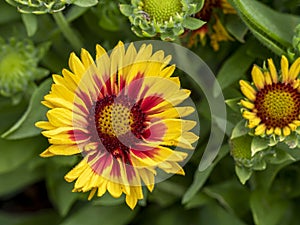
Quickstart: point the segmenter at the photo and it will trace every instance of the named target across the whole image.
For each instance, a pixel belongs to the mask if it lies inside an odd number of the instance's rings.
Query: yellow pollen
[[[131,125],[133,124],[134,120],[133,121],[133,116],[129,109],[121,104],[117,103],[113,103],[115,104],[108,105],[103,108],[99,113],[98,128],[100,132],[104,134],[108,134],[110,136],[115,136],[117,137],[121,135],[125,134],[131,130]]]
[[[150,18],[159,22],[169,21],[171,17],[175,16],[177,12],[179,15],[182,11],[182,4],[180,0],[145,0],[143,1],[144,5],[143,10],[147,13],[149,14]]]
[[[300,92],[299,94],[295,88],[294,90],[290,84],[277,83],[272,85],[267,85],[261,90],[257,93],[255,103],[255,110],[257,111],[257,115],[266,126],[268,130],[269,129],[278,127],[279,128],[283,128],[287,126],[299,117],[300,109]]]
[[[290,93],[289,93],[282,91],[275,90],[270,92],[266,94],[264,99],[263,106],[272,118],[280,119],[284,119],[292,114],[295,106],[295,103]]]

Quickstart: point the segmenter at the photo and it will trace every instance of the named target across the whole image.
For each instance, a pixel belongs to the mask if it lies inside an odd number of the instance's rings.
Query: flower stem
[[[83,45],[82,43],[74,31],[70,26],[68,22],[61,11],[59,12],[53,13],[53,17],[55,21],[62,33],[76,51],[79,51],[80,49]]]

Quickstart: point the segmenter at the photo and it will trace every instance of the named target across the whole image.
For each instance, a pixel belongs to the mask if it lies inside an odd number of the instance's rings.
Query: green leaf
[[[2,133],[2,137],[11,140],[13,140],[25,138],[32,137],[40,134],[41,130],[34,125],[36,121],[44,120],[46,119],[45,114],[46,116],[47,108],[41,104],[41,102],[46,94],[48,93],[51,87],[52,79],[51,80],[50,78],[45,81],[37,88],[33,94],[28,107],[26,111],[20,119],[7,131],[3,134]]]
[[[185,206],[186,209],[196,208],[202,206],[204,206],[212,202],[213,201],[211,197],[210,197],[204,193],[202,192],[200,192],[196,194]]]
[[[98,0],[76,0],[72,3],[75,5],[82,7],[91,7],[97,4],[98,2]]]
[[[205,23],[206,25],[206,22],[195,18],[189,17],[187,17],[183,22],[183,26],[187,29],[194,30],[198,29],[204,25]]]
[[[257,152],[267,149],[269,146],[269,140],[267,139],[262,138],[257,136],[255,136],[252,141],[251,146],[251,155],[254,156]]]
[[[77,6],[74,6],[69,9],[68,10],[66,16],[67,21],[70,22],[71,22],[83,15],[88,9],[89,8],[85,8]]]
[[[249,130],[245,125],[245,121],[243,120],[241,120],[241,121],[237,123],[237,124],[234,128],[232,132],[231,139],[237,138],[238,137],[243,136],[247,134],[248,134]]]
[[[188,189],[184,195],[182,201],[183,204],[185,204],[191,200],[197,192],[201,189],[205,182],[206,181],[216,165],[229,151],[229,146],[227,145],[223,145],[221,148],[219,153],[215,160],[214,160],[212,164],[211,164],[203,171],[201,171],[197,170],[194,175],[194,179],[192,184]]]
[[[36,32],[38,28],[38,23],[37,16],[33,14],[26,14],[22,13],[22,15],[21,13],[22,19],[27,31],[27,35],[30,37],[32,37]]]
[[[31,225],[35,224],[37,225],[41,224],[46,225],[54,225],[59,224],[59,222],[61,219],[57,213],[52,210],[40,210],[42,211],[35,212],[31,214],[25,216],[25,218],[20,222],[13,225]]]
[[[133,7],[130,5],[124,4],[120,4],[120,10],[122,14],[128,17],[128,16],[132,15],[133,11]]]
[[[196,224],[200,224],[219,225],[247,225],[242,221],[238,218],[238,217],[231,213],[230,213],[216,203],[212,203],[205,207],[201,208],[201,209],[198,214],[198,218],[199,218]]]
[[[124,195],[119,198],[115,198],[111,196],[107,191],[103,196],[100,197],[102,198],[99,198],[93,201],[92,204],[96,205],[109,206],[113,206],[123,204],[125,203],[125,197]]]
[[[53,170],[49,172],[48,171],[47,180],[47,186],[48,192],[52,202],[56,207],[58,210],[59,214],[63,216],[67,215],[72,206],[79,197],[80,195],[77,194],[72,192],[73,186],[74,184],[66,182],[63,178],[64,174],[56,170],[57,171]],[[65,171],[61,169],[60,167],[60,171]],[[57,174],[62,175],[58,177]]]
[[[248,168],[243,167],[236,165],[235,167],[235,171],[237,176],[242,184],[245,184],[247,180],[249,180],[252,174],[252,170]]]
[[[276,150],[275,148],[275,153],[271,155],[268,157],[267,158],[268,162],[272,164],[282,164],[288,162],[293,162],[297,160],[290,155],[290,154],[283,150],[277,148]]]
[[[239,41],[243,43],[245,42],[244,38],[247,33],[248,29],[246,25],[235,15],[228,15],[226,18],[225,26],[226,28],[229,32],[232,35]]]
[[[24,164],[10,172],[2,174],[0,174],[0,181],[1,179],[0,186],[0,197],[2,197],[9,194],[20,190],[26,186],[35,182],[41,179],[44,174],[44,171],[40,169],[32,170],[26,165],[28,164]]]
[[[212,198],[216,199],[224,208],[228,211],[241,216],[241,215],[245,215],[249,209],[248,203],[249,199],[249,192],[247,188],[237,181],[237,179],[231,179],[219,184],[217,184],[210,186],[204,188],[203,191],[205,193]],[[238,193],[239,197],[237,199],[236,197],[236,193]]]
[[[26,109],[28,102],[24,101],[21,101],[18,105],[14,105],[11,100],[11,99],[3,97],[0,97],[0,116],[1,120],[0,133],[4,132],[6,130],[14,124],[22,115]]]
[[[291,44],[293,35],[293,31],[296,25],[300,23],[300,17],[295,16],[293,15],[280,13],[257,1],[239,0],[232,0],[240,16],[245,23],[256,37],[266,46],[275,53],[279,55],[287,53],[287,49],[291,47]]]
[[[20,15],[15,8],[9,5],[4,1],[1,1],[0,4],[0,24],[9,24],[9,23],[14,21],[20,18]]]
[[[32,138],[17,140],[18,141],[5,140],[0,138],[0,156],[1,154],[0,161],[0,174],[9,172],[17,168],[22,164],[27,161],[35,155],[36,155],[39,150],[45,148],[43,147],[47,144],[44,138]]]
[[[236,112],[240,112],[240,107],[238,103],[240,102],[241,98],[236,98],[232,99],[229,99],[225,101],[226,105],[228,105],[232,110]]]
[[[246,72],[253,63],[254,62],[254,58],[245,54],[247,47],[247,45],[243,45],[232,54],[225,62],[222,66],[217,75],[217,80],[223,90],[227,87],[236,82],[243,76],[244,76]],[[215,88],[213,93],[217,95]]]
[[[128,224],[134,216],[136,214],[137,210],[132,211],[126,204],[119,206],[99,206],[87,205],[80,208],[72,214],[59,225],[97,225],[101,224],[110,225],[124,225]]]
[[[283,198],[279,198],[275,193],[269,194],[258,189],[257,190],[253,192],[250,198],[250,205],[253,215],[254,220],[256,225],[274,225],[285,224],[284,217],[285,214],[290,210],[289,207],[289,203],[287,199]]]

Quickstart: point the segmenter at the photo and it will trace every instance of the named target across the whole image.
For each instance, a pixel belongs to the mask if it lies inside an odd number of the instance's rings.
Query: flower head
[[[197,13],[196,13],[195,17],[207,22],[204,26],[196,30],[192,31],[189,37],[188,47],[196,46],[199,41],[203,45],[205,45],[207,41],[207,36],[209,36],[211,45],[214,50],[217,51],[220,49],[219,42],[226,41],[232,41],[234,40],[229,34],[222,23],[216,10],[216,9],[220,9],[225,14],[234,14],[236,13],[233,7],[225,0],[206,0],[202,9]]]
[[[63,10],[65,7],[65,5],[71,3],[71,1],[69,0],[43,0],[45,1],[39,0],[6,0],[8,3],[18,8],[19,11],[23,13],[31,13],[40,14],[47,13],[51,13]]]
[[[268,69],[262,69],[255,65],[252,70],[252,77],[254,84],[252,85],[242,79],[240,82],[241,90],[246,98],[240,102],[243,107],[242,114],[247,121],[248,127],[254,130],[254,135],[265,137],[272,137],[272,141],[282,141],[295,132],[299,134],[300,118],[300,81],[299,77],[300,67],[300,57],[289,67],[288,61],[286,57],[282,55],[281,62],[281,72],[277,72],[272,59],[268,59]]]
[[[47,75],[49,73],[46,69],[38,67],[38,62],[42,58],[44,50],[48,47],[46,45],[39,48],[34,46],[33,43],[28,40],[22,41],[18,41],[12,37],[7,43],[4,39],[0,38],[0,94],[7,97],[16,97],[16,95],[21,94],[26,91],[30,83]]]
[[[189,96],[190,91],[180,88],[180,80],[176,77],[171,77],[176,66],[167,66],[171,59],[170,55],[165,57],[163,51],[158,51],[152,54],[152,45],[144,45],[137,51],[132,43],[126,50],[122,42],[118,43],[109,56],[99,44],[96,48],[96,62],[84,48],[79,59],[73,52],[70,56],[69,63],[71,71],[64,69],[63,76],[53,75],[54,82],[50,93],[45,96],[44,104],[51,109],[47,112],[48,121],[39,121],[36,125],[44,130],[42,134],[48,138],[51,146],[40,155],[44,157],[59,155],[71,155],[81,153],[83,157],[80,163],[64,177],[69,182],[75,181],[74,192],[90,192],[89,199],[96,195],[101,196],[107,191],[114,197],[120,197],[123,192],[126,196],[126,203],[133,209],[138,200],[143,198],[142,185],[146,186],[151,192],[154,186],[156,172],[158,168],[169,174],[185,174],[179,163],[187,158],[187,152],[178,151],[177,147],[189,149],[193,149],[192,144],[199,138],[190,130],[196,125],[195,121],[182,119],[182,117],[189,115],[194,111],[194,107],[184,106],[177,106]]]
[[[184,0],[168,0],[164,1],[156,0],[132,0],[130,5],[123,4],[120,8],[122,13],[129,18],[132,25],[132,29],[137,36],[142,37],[153,37],[159,35],[162,40],[172,41],[178,36],[184,33],[185,28],[193,30],[201,27],[204,23],[203,21],[190,17],[193,14],[200,10],[201,6],[199,3],[190,3],[190,1]]]

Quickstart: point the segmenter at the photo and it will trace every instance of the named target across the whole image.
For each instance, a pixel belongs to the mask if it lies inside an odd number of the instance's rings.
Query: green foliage
[[[0,2],[0,28],[1,38],[0,49],[11,40],[29,40],[26,52],[31,66],[27,69],[29,80],[21,91],[13,92],[10,97],[0,95],[0,225],[97,225],[101,224],[110,225],[185,225],[189,224],[210,225],[298,225],[300,205],[300,140],[297,133],[286,138],[285,143],[280,143],[279,140],[268,141],[263,137],[256,137],[241,116],[241,108],[240,101],[243,97],[238,83],[241,79],[250,81],[252,64],[262,65],[271,57],[278,69],[280,64],[279,58],[282,54],[288,56],[291,64],[300,54],[300,16],[299,1],[295,0],[229,0],[236,11],[236,14],[225,14],[220,6],[212,10],[211,20],[199,20],[194,17],[209,1],[185,1],[184,15],[180,18],[158,26],[147,23],[149,17],[138,9],[133,7],[134,0],[99,0],[45,1],[7,0]],[[188,46],[191,33],[205,27],[209,29],[205,34],[205,38],[189,49],[202,58],[216,76],[217,84],[210,90],[212,99],[222,96],[226,99],[227,115],[223,118],[211,116],[211,109],[206,96],[197,84],[177,70],[184,88],[189,88],[200,118],[200,139],[192,157],[184,167],[185,176],[175,175],[167,180],[156,184],[152,192],[143,187],[144,198],[133,211],[125,205],[125,195],[115,198],[106,193],[101,198],[95,197],[89,201],[87,193],[72,193],[74,183],[65,182],[64,177],[81,159],[81,155],[71,156],[57,156],[47,159],[38,156],[49,146],[47,139],[41,136],[41,130],[34,126],[35,122],[45,120],[47,109],[40,103],[50,90],[52,82],[51,74],[61,74],[62,69],[68,67],[68,58],[70,53],[75,52],[78,56],[81,48],[88,49],[94,56],[95,44],[100,44],[109,50],[120,40],[126,43],[138,40],[153,39],[174,40],[181,46]],[[205,148],[210,137],[211,127],[221,127],[225,122],[227,126],[224,139],[216,158],[204,169],[199,167]],[[220,20],[228,33],[236,41],[220,42],[220,51],[214,51],[209,44],[215,20]],[[193,71],[198,71],[196,66],[179,53],[180,63],[185,64]],[[194,72],[193,79],[206,78],[206,73]],[[11,72],[15,67],[10,66],[7,71]],[[136,36],[131,29],[135,31],[142,39]],[[0,85],[8,86],[3,81]],[[208,86],[203,82],[203,89]],[[30,49],[34,54],[28,54]]]

